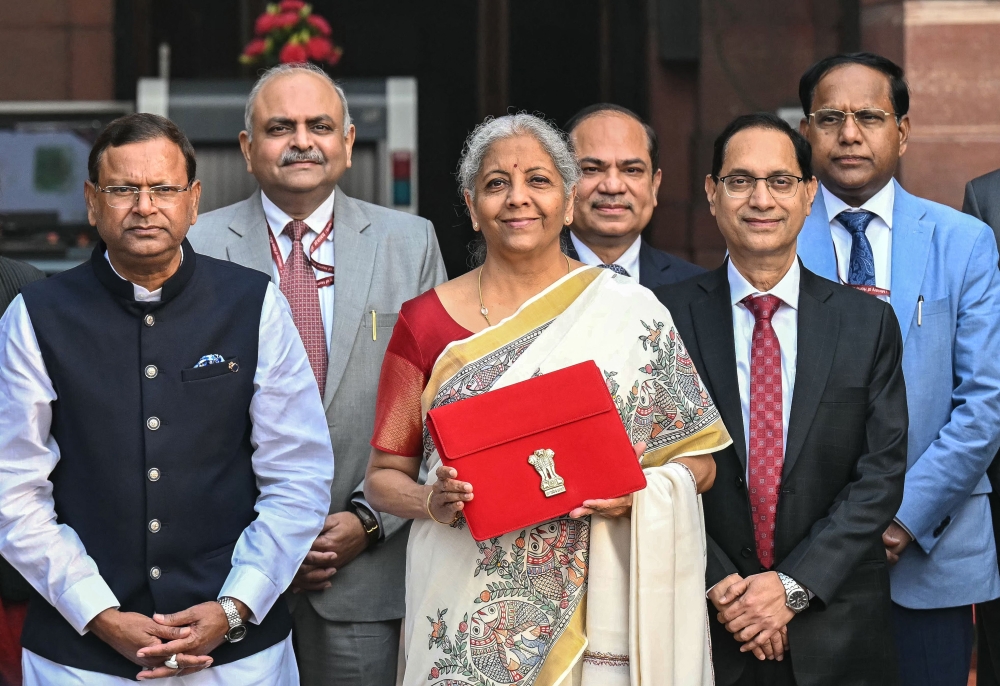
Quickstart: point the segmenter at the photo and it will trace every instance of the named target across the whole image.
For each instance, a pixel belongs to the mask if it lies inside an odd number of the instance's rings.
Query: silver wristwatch
[[[218,601],[225,613],[230,628],[225,636],[225,640],[230,643],[235,643],[240,641],[246,636],[247,628],[244,624],[233,599],[228,597],[222,597]]]
[[[786,596],[786,606],[792,610],[797,614],[809,607],[809,596],[805,589],[792,578],[780,572],[776,572],[785,590]]]

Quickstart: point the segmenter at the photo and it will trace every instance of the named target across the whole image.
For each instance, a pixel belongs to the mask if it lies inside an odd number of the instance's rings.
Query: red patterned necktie
[[[783,435],[782,378],[780,345],[770,320],[782,302],[774,295],[747,296],[741,302],[753,313],[755,320],[752,337],[748,470],[748,489],[758,558],[765,568],[770,569],[774,563],[774,538],[777,504],[784,456]]]
[[[310,229],[305,222],[293,220],[286,225],[282,232],[292,238],[292,247],[280,275],[280,289],[290,304],[293,319],[304,345],[322,397],[324,393],[328,364],[328,354],[325,333],[319,301],[319,295],[315,273],[306,255],[303,244],[303,237]]]

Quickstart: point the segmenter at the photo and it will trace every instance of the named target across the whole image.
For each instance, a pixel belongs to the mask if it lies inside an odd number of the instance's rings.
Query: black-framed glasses
[[[854,118],[856,125],[863,129],[874,130],[881,128],[890,118],[894,118],[898,121],[898,116],[892,112],[887,112],[878,108],[866,108],[851,112],[845,112],[834,109],[820,109],[808,115],[819,129],[829,131],[839,130],[844,124],[849,116]]]
[[[748,175],[736,174],[718,178],[723,184],[726,194],[732,198],[747,198],[752,195],[758,182],[764,181],[769,192],[775,198],[789,198],[795,196],[799,183],[804,181],[804,178],[782,174],[765,177],[753,177]]]
[[[120,209],[132,208],[136,205],[140,193],[148,193],[151,204],[158,208],[167,208],[176,206],[181,201],[181,194],[190,190],[191,183],[186,186],[171,186],[167,185],[155,186],[147,190],[143,190],[133,186],[113,186],[103,187],[95,185],[96,190],[104,194],[108,205],[113,208]]]

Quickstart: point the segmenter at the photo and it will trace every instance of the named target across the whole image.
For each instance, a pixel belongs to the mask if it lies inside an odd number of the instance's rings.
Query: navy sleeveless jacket
[[[250,406],[257,360],[260,317],[269,278],[255,271],[194,253],[185,239],[181,267],[163,286],[161,303],[135,302],[132,284],[117,276],[104,256],[105,244],[99,244],[88,263],[23,288],[23,298],[58,400],[53,403],[52,434],[60,449],[60,460],[50,476],[58,521],[75,530],[124,610],[145,614],[177,612],[199,603],[215,600],[230,571],[233,549],[242,532],[256,517],[254,507],[258,492],[252,466]],[[82,637],[41,595],[33,594],[22,636],[23,647],[58,664],[133,679],[141,669],[89,632]],[[216,666],[250,656],[285,639],[292,628],[286,603],[279,601],[259,625],[251,625],[244,641],[219,646],[212,654]],[[225,362],[195,367],[203,355],[220,355]]]

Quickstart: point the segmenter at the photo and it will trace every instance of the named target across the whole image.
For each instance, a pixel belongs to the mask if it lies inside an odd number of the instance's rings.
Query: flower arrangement
[[[309,61],[334,65],[340,61],[343,50],[332,41],[330,24],[323,17],[313,13],[311,4],[298,0],[283,0],[282,2],[269,4],[255,22],[255,36],[245,47],[239,59],[242,64],[272,66],[278,63],[295,63]]]

